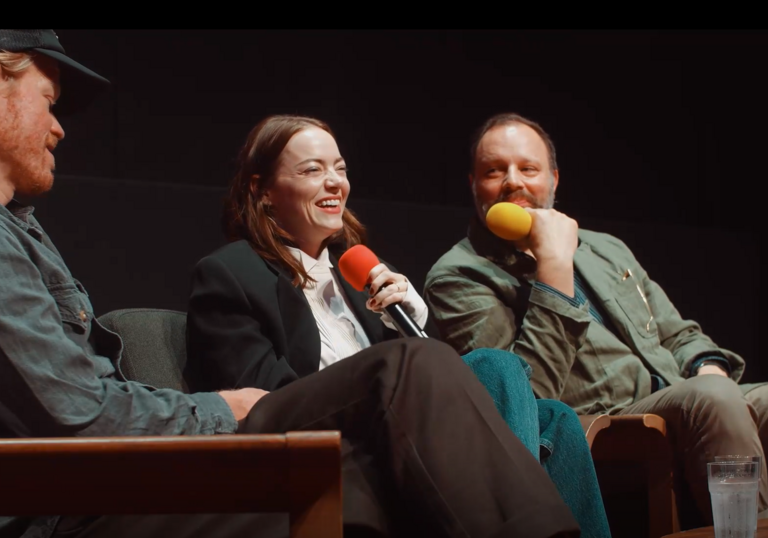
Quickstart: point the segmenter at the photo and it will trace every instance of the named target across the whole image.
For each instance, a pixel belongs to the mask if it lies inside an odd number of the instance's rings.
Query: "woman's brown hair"
[[[311,127],[319,128],[334,136],[327,124],[315,118],[291,115],[273,115],[262,120],[251,130],[237,160],[237,171],[231,182],[223,213],[223,227],[229,241],[245,239],[262,258],[282,265],[289,271],[294,285],[303,287],[314,280],[308,275],[300,261],[296,259],[286,247],[296,245],[294,239],[278,225],[270,213],[269,205],[264,202],[264,195],[274,182],[280,156],[291,138],[298,132]],[[365,228],[347,207],[342,215],[343,227],[324,242],[322,248],[331,243],[342,243],[347,248],[365,241]]]

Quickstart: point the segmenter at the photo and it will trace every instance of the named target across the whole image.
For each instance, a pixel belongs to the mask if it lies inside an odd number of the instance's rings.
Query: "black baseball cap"
[[[54,110],[57,115],[64,115],[80,110],[86,106],[111,83],[108,80],[67,56],[55,32],[50,29],[0,29],[0,49],[9,52],[32,52],[44,55],[57,60],[59,65],[62,90]]]

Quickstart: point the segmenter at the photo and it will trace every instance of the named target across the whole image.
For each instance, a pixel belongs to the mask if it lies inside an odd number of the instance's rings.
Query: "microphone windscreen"
[[[491,207],[485,217],[485,222],[493,233],[508,241],[516,241],[523,238],[531,232],[531,215],[524,209],[518,205],[507,202],[500,202]]]
[[[358,244],[347,250],[339,259],[339,269],[343,277],[358,291],[363,291],[367,283],[368,276],[372,268],[380,263],[376,255],[364,245]]]

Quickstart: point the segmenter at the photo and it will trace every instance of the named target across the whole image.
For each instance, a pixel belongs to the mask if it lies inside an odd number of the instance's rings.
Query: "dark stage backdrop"
[[[763,155],[766,140],[765,71],[761,66],[768,41],[766,33],[691,32],[449,31],[56,30],[69,53],[114,81],[114,88],[85,113],[61,120],[68,135],[56,151],[59,174],[53,193],[37,202],[39,215],[75,272],[88,288],[98,313],[134,305],[184,309],[190,268],[195,261],[222,242],[218,229],[219,201],[238,150],[250,128],[268,113],[304,113],[326,120],[335,131],[351,172],[351,204],[370,229],[372,249],[404,271],[420,286],[431,263],[463,234],[471,208],[466,176],[470,133],[492,113],[514,110],[542,123],[557,144],[561,178],[556,207],[578,219],[581,226],[614,233],[625,241],[686,317],[696,318],[717,342],[748,357],[747,380],[768,379],[758,339],[766,321],[761,268]]]

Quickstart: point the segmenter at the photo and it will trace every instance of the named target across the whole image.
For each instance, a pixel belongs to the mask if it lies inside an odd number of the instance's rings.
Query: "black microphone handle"
[[[386,311],[392,319],[395,326],[400,334],[405,337],[417,337],[428,338],[428,336],[408,314],[404,311],[399,303],[395,303],[385,307]]]

